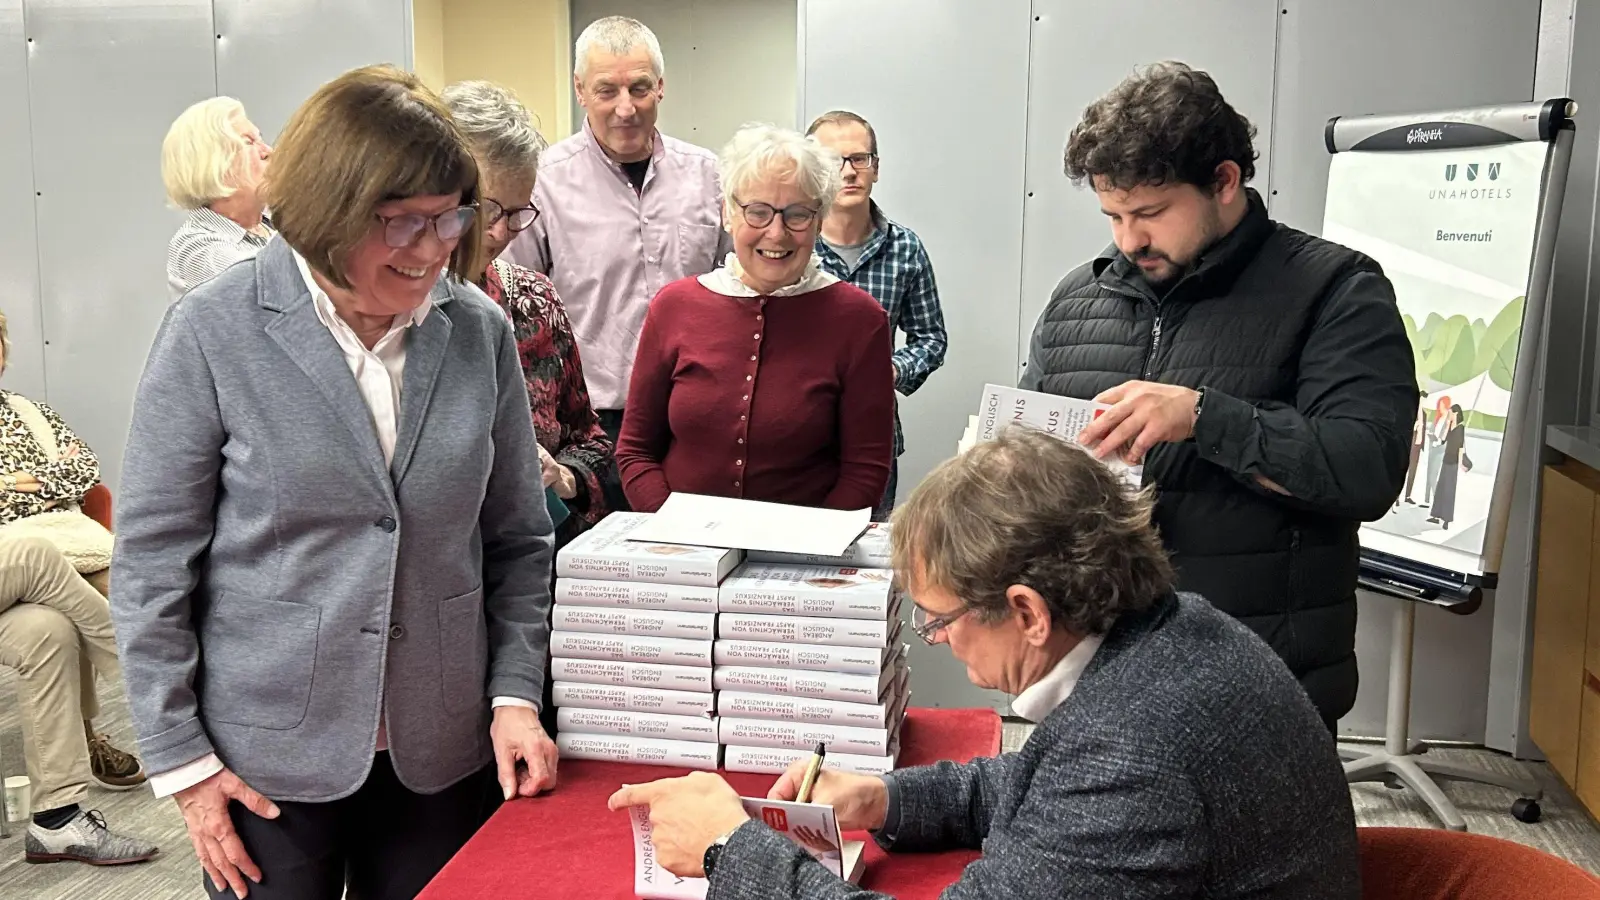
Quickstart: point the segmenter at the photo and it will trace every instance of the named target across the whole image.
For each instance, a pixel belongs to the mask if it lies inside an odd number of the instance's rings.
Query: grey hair
[[[575,43],[574,54],[574,74],[582,83],[588,76],[589,56],[597,49],[621,57],[641,45],[645,47],[650,57],[653,73],[658,80],[664,78],[664,60],[658,39],[649,28],[637,20],[622,16],[609,16],[594,21],[581,32]]]
[[[510,90],[489,81],[475,80],[452,83],[443,90],[441,97],[473,152],[485,168],[501,172],[530,175],[536,172],[540,155],[547,146],[527,109]]]
[[[817,204],[822,216],[826,215],[842,185],[841,157],[813,138],[802,135],[796,131],[767,124],[750,124],[742,127],[725,146],[719,161],[719,174],[724,193],[725,208],[732,210],[741,191],[766,178],[777,176],[791,180],[806,197]]]

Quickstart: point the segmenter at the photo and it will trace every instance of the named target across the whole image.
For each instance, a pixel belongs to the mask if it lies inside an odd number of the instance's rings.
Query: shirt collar
[[[584,116],[582,127],[582,133],[589,148],[597,157],[619,174],[623,171],[620,164],[609,156],[594,134],[586,116]],[[658,164],[665,155],[664,141],[663,136],[659,129],[655,129],[652,134],[651,167],[652,171],[658,168]]]
[[[698,277],[698,281],[705,287],[723,296],[750,298],[761,296],[782,297],[807,293],[824,288],[841,280],[822,269],[817,254],[813,253],[799,281],[764,295],[757,292],[742,281],[739,276],[742,271],[735,252],[729,252],[724,265]]]
[[[1018,715],[1032,722],[1039,723],[1067,699],[1074,690],[1079,679],[1103,641],[1103,635],[1090,635],[1081,640],[1042,678],[1016,696],[1012,702],[1012,709]]]
[[[269,230],[269,235],[265,236],[253,233],[229,218],[207,207],[201,207],[191,212],[189,218],[190,224],[223,236],[233,243],[248,241],[258,244],[264,244],[270,235],[270,225],[267,219],[263,217],[263,225]]]
[[[311,296],[317,316],[324,326],[335,330],[340,326],[350,328],[338,314],[328,295],[315,280],[307,262],[301,254],[291,249],[297,266],[306,287]],[[408,317],[396,316],[386,337],[396,331],[414,325],[421,325],[433,308],[431,293]]]

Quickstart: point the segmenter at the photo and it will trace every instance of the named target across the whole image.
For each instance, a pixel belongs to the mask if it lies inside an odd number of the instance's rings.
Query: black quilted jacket
[[[1249,212],[1240,225],[1203,258],[1194,271],[1159,298],[1115,248],[1068,275],[1058,286],[1035,328],[1022,388],[1087,399],[1133,378],[1206,389],[1193,440],[1157,446],[1146,460],[1146,479],[1158,486],[1157,524],[1180,572],[1180,588],[1200,594],[1254,629],[1283,657],[1329,723],[1351,710],[1356,693],[1355,630],[1359,522],[1379,519],[1391,506],[1403,484],[1418,396],[1413,355],[1389,282],[1371,258],[1271,221],[1254,190]],[[1288,498],[1258,485],[1260,475],[1289,491]]]

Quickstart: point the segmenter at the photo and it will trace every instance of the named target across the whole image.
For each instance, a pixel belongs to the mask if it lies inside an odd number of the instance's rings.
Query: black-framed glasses
[[[792,204],[780,210],[765,202],[754,202],[745,204],[734,202],[741,209],[746,223],[754,228],[767,228],[775,217],[781,216],[785,229],[795,232],[803,232],[808,230],[819,214],[818,209],[802,204]]]
[[[402,249],[415,245],[428,228],[432,227],[440,241],[452,241],[460,238],[471,225],[477,214],[477,204],[456,207],[434,216],[410,213],[387,217],[374,214],[384,227],[384,237],[386,245],[394,249]]]
[[[874,153],[856,153],[842,157],[841,169],[846,164],[858,171],[872,168],[877,164],[878,156]]]
[[[926,644],[933,645],[937,634],[971,611],[971,607],[964,607],[954,612],[939,616],[933,616],[920,606],[913,604],[911,619],[911,628]]]
[[[541,213],[532,205],[507,209],[492,199],[484,199],[480,204],[484,217],[484,229],[491,228],[503,218],[507,220],[508,229],[513,233],[518,233],[531,226]]]

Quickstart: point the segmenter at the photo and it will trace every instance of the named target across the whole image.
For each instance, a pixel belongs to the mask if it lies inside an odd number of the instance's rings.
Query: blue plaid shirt
[[[933,268],[921,241],[911,230],[886,218],[874,201],[871,208],[875,228],[853,269],[819,237],[814,249],[823,270],[868,292],[884,306],[892,329],[905,332],[905,344],[893,352],[897,392],[911,396],[944,361],[948,342]],[[897,410],[894,447],[896,458],[904,452],[904,440]]]

